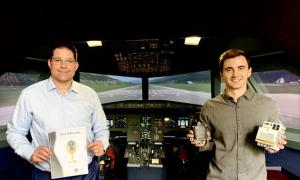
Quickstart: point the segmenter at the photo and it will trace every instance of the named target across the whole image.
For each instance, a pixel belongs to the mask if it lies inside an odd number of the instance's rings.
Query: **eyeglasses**
[[[67,65],[72,65],[76,63],[77,61],[75,59],[69,58],[51,58],[52,62],[57,65],[59,65],[63,62]]]

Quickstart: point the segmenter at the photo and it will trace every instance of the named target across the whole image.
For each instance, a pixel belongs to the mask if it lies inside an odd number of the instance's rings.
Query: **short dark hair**
[[[250,61],[245,52],[239,49],[230,49],[222,53],[219,59],[219,68],[221,73],[223,70],[223,68],[225,60],[239,56],[243,56],[245,57],[247,61],[248,67],[249,69],[251,66]]]
[[[65,42],[57,42],[59,43],[55,43],[51,46],[50,51],[50,59],[53,55],[53,51],[58,48],[65,48],[70,50],[70,52],[71,50],[76,61],[78,61],[78,55],[76,47],[71,43]]]

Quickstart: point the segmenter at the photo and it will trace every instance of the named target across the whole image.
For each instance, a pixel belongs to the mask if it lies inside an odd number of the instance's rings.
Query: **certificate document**
[[[52,154],[50,158],[51,170],[51,177],[52,179],[64,177],[88,174],[87,150],[86,147],[86,127],[79,127],[77,128],[72,128],[64,129],[53,132],[48,133],[49,144]]]

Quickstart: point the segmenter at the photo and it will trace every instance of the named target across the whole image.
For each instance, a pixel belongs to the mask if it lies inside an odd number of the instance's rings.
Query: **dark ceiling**
[[[81,71],[86,71],[113,74],[125,74],[133,76],[148,76],[193,71],[212,68],[216,66],[217,59],[221,52],[229,48],[241,48],[250,54],[258,68],[263,64],[271,64],[275,62],[289,62],[295,67],[300,65],[300,1],[283,1],[276,0],[244,1],[238,2],[209,0],[211,1],[187,1],[177,4],[173,2],[167,3],[147,1],[142,4],[134,3],[128,4],[112,1],[109,5],[100,2],[94,3],[86,1],[68,3],[56,2],[8,2],[7,6],[2,6],[0,11],[1,29],[1,47],[2,61],[7,62],[1,66],[1,73],[11,70],[16,70],[16,66],[19,65],[19,70],[28,69],[42,69],[47,67],[40,59],[47,59],[47,49],[51,43],[58,41],[66,41],[73,42],[79,50],[79,58]],[[198,35],[203,37],[199,46],[194,47],[183,45],[183,38],[192,35]],[[103,40],[103,46],[98,48],[88,48],[84,41],[96,39]],[[120,54],[126,58],[136,57],[134,62],[129,62],[129,70],[120,65],[118,57]],[[155,42],[157,49],[149,49],[150,42]],[[141,65],[137,61],[147,61]],[[152,65],[156,70],[149,69]]]

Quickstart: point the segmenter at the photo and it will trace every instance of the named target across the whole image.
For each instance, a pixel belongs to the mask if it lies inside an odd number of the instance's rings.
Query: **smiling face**
[[[245,57],[241,55],[240,55],[233,58],[226,59],[224,62],[223,68],[221,72],[220,73],[221,77],[224,81],[226,85],[226,92],[239,90],[246,91],[247,89],[247,80],[251,75],[252,70],[248,65],[247,61]]]
[[[53,54],[51,58],[51,59],[48,60],[48,65],[50,69],[51,73],[51,76],[54,82],[59,84],[63,84],[72,82],[74,76],[76,71],[78,68],[78,63],[75,59],[75,57],[73,53],[70,49],[62,47],[63,48],[57,48],[53,50]]]

